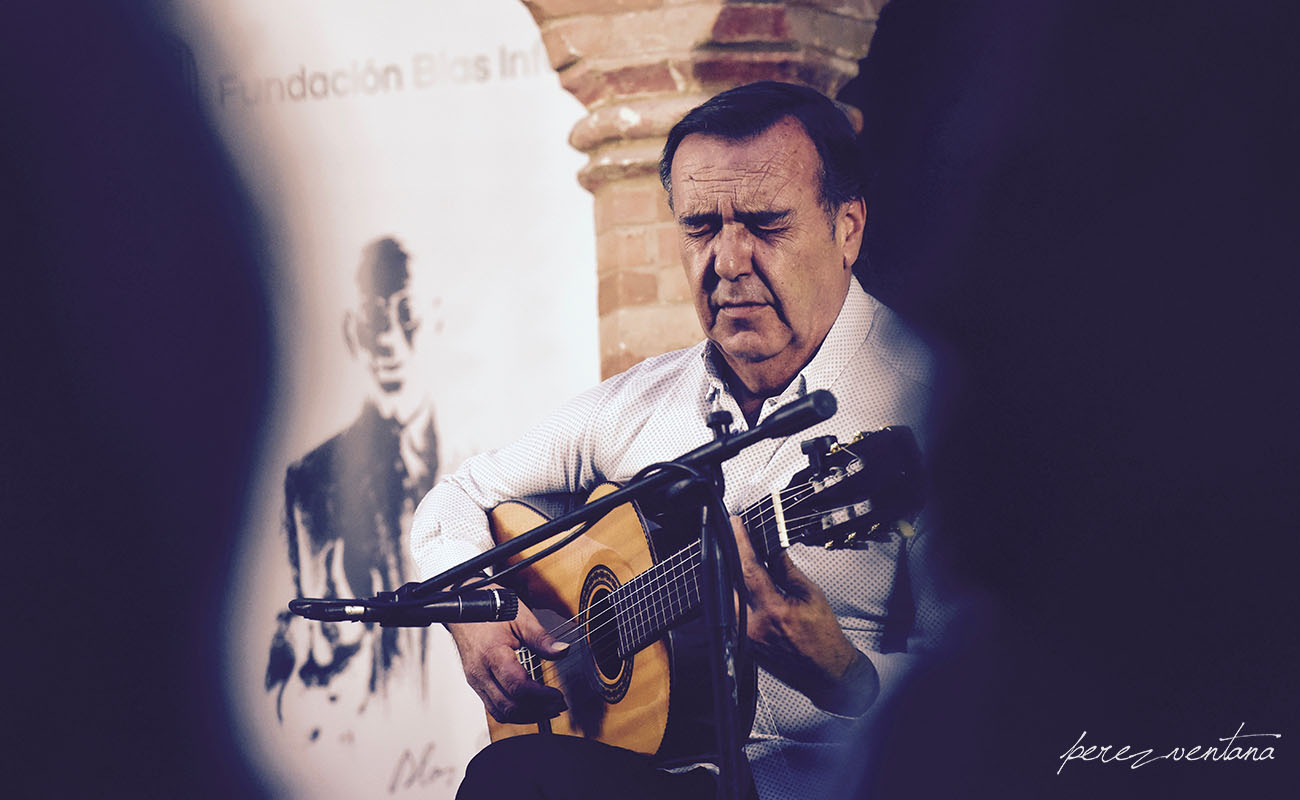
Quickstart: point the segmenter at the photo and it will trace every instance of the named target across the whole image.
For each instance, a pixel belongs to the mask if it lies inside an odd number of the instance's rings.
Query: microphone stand
[[[717,797],[721,800],[740,800],[743,756],[738,720],[739,692],[738,663],[739,647],[746,633],[737,623],[734,598],[739,568],[739,558],[727,511],[722,499],[725,495],[725,482],[720,462],[710,462],[702,471],[710,483],[700,486],[708,491],[700,505],[701,575],[701,603],[709,636],[716,744],[718,753],[719,781]],[[725,444],[730,437],[731,413],[716,410],[709,415],[708,425],[714,432],[714,444]]]

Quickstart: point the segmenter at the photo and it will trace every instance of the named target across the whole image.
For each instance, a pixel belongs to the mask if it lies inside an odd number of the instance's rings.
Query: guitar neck
[[[626,656],[631,655],[660,638],[669,628],[693,615],[700,607],[700,585],[701,548],[698,540],[621,586],[612,597],[619,633],[620,654]],[[787,527],[783,512],[791,502],[792,489],[772,494],[741,514],[756,553],[764,563],[778,549],[783,549],[803,537],[801,530]]]

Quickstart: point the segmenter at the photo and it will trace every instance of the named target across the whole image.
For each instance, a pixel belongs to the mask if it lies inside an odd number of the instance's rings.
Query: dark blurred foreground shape
[[[12,605],[6,617],[6,792],[12,796],[255,797],[256,792],[235,746],[222,695],[222,607],[243,512],[268,379],[268,327],[255,230],[234,175],[200,115],[192,58],[183,44],[160,33],[146,4],[56,2],[9,8],[0,38],[0,168],[5,269],[0,334],[6,356],[3,386],[3,531]]]
[[[948,351],[940,435],[932,444],[938,525],[957,576],[982,590],[996,613],[981,615],[953,657],[918,677],[889,715],[859,797],[1265,797],[1296,783],[1300,626],[1296,612],[1298,426],[1296,310],[1300,118],[1294,8],[1286,4],[1014,2],[960,3],[895,0],[885,8],[861,77],[841,97],[864,106],[874,179],[869,200],[867,281]],[[1085,730],[1088,744],[1169,749],[1217,745],[1244,724],[1243,733],[1282,733],[1282,740],[1254,738],[1237,744],[1276,747],[1271,762],[1069,763],[1058,776],[1062,756]]]

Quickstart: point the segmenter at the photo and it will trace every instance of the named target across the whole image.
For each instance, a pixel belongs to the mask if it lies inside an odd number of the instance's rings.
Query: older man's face
[[[786,384],[813,355],[840,311],[861,241],[865,214],[861,200],[845,204],[830,217],[820,202],[820,159],[810,138],[796,120],[788,117],[756,137],[738,142],[702,134],[685,136],[674,156],[671,171],[673,209],[678,224],[680,252],[702,328],[751,391],[770,391]]]

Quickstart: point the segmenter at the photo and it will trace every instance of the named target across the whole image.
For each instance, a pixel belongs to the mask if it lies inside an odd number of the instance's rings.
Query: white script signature
[[[1116,748],[1112,745],[1090,745],[1085,747],[1083,743],[1088,731],[1083,731],[1076,742],[1060,756],[1061,763],[1056,775],[1060,775],[1066,764],[1074,760],[1110,763],[1117,761],[1129,762],[1129,769],[1135,769],[1160,760],[1183,761],[1265,761],[1274,759],[1274,746],[1260,746],[1256,743],[1237,745],[1238,740],[1266,738],[1282,739],[1281,733],[1243,733],[1244,721],[1230,737],[1218,738],[1218,742],[1227,744],[1209,746],[1175,747],[1160,755],[1153,755],[1155,748],[1136,749],[1129,745]]]

